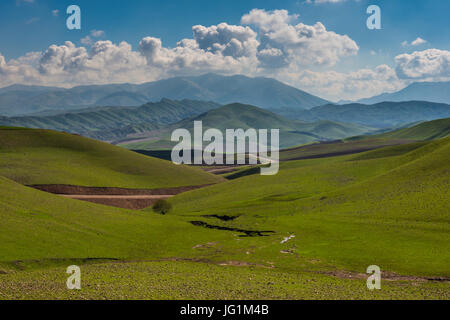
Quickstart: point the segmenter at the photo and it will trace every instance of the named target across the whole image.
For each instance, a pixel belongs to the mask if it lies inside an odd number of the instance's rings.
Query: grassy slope
[[[82,266],[82,290],[67,290],[65,284],[67,280],[66,267],[27,271],[0,275],[0,299],[159,299],[186,299],[190,300],[209,299],[249,299],[253,300],[268,299],[450,299],[448,285],[439,283],[430,283],[418,281],[413,284],[403,281],[382,281],[382,290],[368,291],[365,285],[365,279],[343,279],[317,274],[299,272],[288,273],[277,270],[251,267],[226,267],[203,263],[187,262],[147,262],[143,263],[119,263],[99,264]]]
[[[446,118],[422,123],[415,126],[394,131],[390,132],[380,135],[380,138],[391,139],[401,139],[426,140],[431,140],[436,139],[443,138],[450,135],[450,118]]]
[[[138,150],[153,150],[170,149],[175,143],[170,142],[170,136],[173,131],[178,128],[185,128],[192,132],[194,121],[202,121],[204,130],[211,128],[217,128],[223,132],[227,129],[247,129],[251,128],[258,129],[280,129],[280,145],[282,148],[309,143],[314,141],[345,138],[351,136],[366,133],[372,129],[361,125],[328,121],[320,121],[313,123],[308,123],[286,119],[269,111],[265,110],[249,105],[235,103],[214,109],[194,118],[184,120],[156,133],[152,133],[150,141],[131,141],[121,144],[126,148]],[[155,141],[155,136],[160,138]]]
[[[63,198],[25,187],[5,178],[0,178],[0,262],[0,269],[8,271],[6,275],[0,273],[2,297],[91,298],[111,297],[152,298],[425,298],[448,298],[448,283],[383,282],[383,291],[371,294],[365,288],[365,279],[351,280],[322,275],[334,270],[347,270],[364,273],[368,265],[377,264],[384,270],[409,275],[448,275],[449,252],[448,211],[448,161],[450,138],[425,144],[422,148],[401,146],[402,152],[381,149],[361,155],[283,163],[279,175],[271,177],[251,176],[173,197],[175,211],[167,216],[160,216],[147,211],[139,212],[107,207]],[[243,261],[266,266],[275,266],[275,269],[222,267],[195,263],[164,262],[83,266],[83,284],[90,286],[79,293],[70,293],[63,289],[66,277],[64,267],[70,264],[83,264],[82,258],[154,259],[172,257],[200,259],[204,262]],[[224,225],[253,230],[272,230],[277,232],[269,237],[241,238],[238,232],[221,231],[191,226],[190,220],[202,220],[214,225]],[[200,217],[205,214],[242,215],[233,222],[224,223],[216,219]],[[16,267],[42,267],[48,265],[61,264],[60,268],[15,272]],[[284,244],[279,242],[292,232],[297,237]],[[269,278],[271,290],[266,290]],[[280,253],[290,249],[290,254]],[[189,291],[179,289],[188,286]]]
[[[9,128],[2,127],[0,131],[0,175],[26,185],[43,184],[65,184],[102,187],[144,188],[152,189],[158,188],[209,184],[219,182],[218,177],[205,173],[199,169],[183,166],[176,166],[169,162],[140,155],[121,148],[104,143],[74,135],[44,130]]]
[[[448,226],[450,219],[448,209],[449,187],[448,174],[449,170],[450,138],[428,143],[418,148],[414,143],[410,147],[400,146],[402,152],[392,152],[395,147],[366,153],[363,159],[361,155],[322,159],[284,162],[278,175],[270,177],[254,175],[172,198],[176,215],[226,214],[240,216],[234,221],[225,224],[235,227],[275,231],[281,235],[295,234],[296,238],[284,246],[263,238],[252,238],[252,259],[277,260],[286,267],[298,268],[300,260],[316,259],[325,265],[362,272],[370,264],[378,264],[385,270],[408,274],[448,275],[448,265],[450,261],[450,236]],[[283,247],[292,249],[295,254],[289,258],[278,253]]]
[[[280,152],[280,160],[283,161],[296,160],[308,158],[318,158],[333,155],[342,155],[362,152],[374,149],[402,144],[410,143],[413,142],[409,140],[393,139],[386,139],[374,138],[372,139],[344,140],[340,140],[329,143],[313,143],[308,145],[282,150]]]
[[[163,216],[151,213],[127,210],[88,203],[64,198],[25,187],[0,176],[0,241],[1,245],[0,256],[0,262],[37,259],[46,264],[45,259],[117,258],[122,259],[128,259],[166,257],[176,256],[183,257],[192,251],[192,247],[199,243],[206,242],[215,232],[194,227],[177,217]]]

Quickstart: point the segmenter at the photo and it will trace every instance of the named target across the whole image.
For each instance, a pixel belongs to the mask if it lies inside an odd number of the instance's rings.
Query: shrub
[[[172,208],[172,206],[168,201],[164,200],[157,200],[153,206],[153,211],[160,214],[164,215],[168,213],[169,213]]]

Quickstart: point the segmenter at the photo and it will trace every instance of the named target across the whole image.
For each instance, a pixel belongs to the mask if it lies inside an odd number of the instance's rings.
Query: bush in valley
[[[153,206],[153,211],[160,214],[164,215],[168,213],[169,213],[172,208],[172,206],[168,201],[164,200],[157,200]]]

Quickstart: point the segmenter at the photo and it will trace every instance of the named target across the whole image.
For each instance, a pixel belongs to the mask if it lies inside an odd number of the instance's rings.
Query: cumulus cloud
[[[429,49],[422,51],[417,51],[410,54],[403,54],[399,55],[395,58],[396,64],[396,72],[399,78],[404,79],[427,80],[445,80],[450,79],[450,51],[434,49]]]
[[[281,10],[267,11],[259,9],[255,9],[242,17],[242,24],[252,25],[259,29],[261,41],[259,48],[261,63],[265,66],[279,67],[286,66],[296,67],[316,65],[321,66],[333,66],[343,57],[355,55],[359,52],[359,48],[355,41],[346,35],[340,35],[332,31],[328,31],[320,21],[313,25],[307,25],[302,23],[292,24],[298,19],[298,15],[289,15],[288,10]]]
[[[287,10],[268,11],[255,9],[243,16],[241,25],[230,25],[225,23],[209,26],[196,25],[192,27],[192,38],[182,39],[173,47],[164,46],[161,39],[149,36],[142,39],[139,43],[138,50],[133,50],[130,44],[124,42],[117,44],[107,41],[98,41],[106,34],[100,30],[93,30],[80,41],[83,46],[78,47],[70,41],[60,45],[51,45],[46,51],[39,54],[39,58],[31,63],[25,59],[6,61],[2,60],[2,68],[4,75],[8,69],[8,77],[0,78],[0,86],[16,81],[21,75],[13,76],[13,70],[17,70],[19,61],[26,61],[22,68],[28,70],[28,81],[44,84],[64,84],[68,85],[125,81],[130,82],[141,82],[181,74],[199,74],[207,72],[216,72],[224,74],[232,74],[263,75],[276,76],[286,71],[303,70],[308,67],[333,66],[343,57],[355,55],[359,49],[355,42],[347,36],[327,30],[321,22],[311,25],[297,23],[299,16],[290,14]]]
[[[200,25],[197,25],[192,28],[194,40],[198,45],[199,49],[215,53],[219,53],[225,56],[230,56],[237,58],[244,56],[250,56],[255,54],[258,46],[257,34],[249,27],[227,25],[227,23],[222,23],[216,26],[205,27]]]
[[[0,87],[16,83],[66,86],[128,82],[140,83],[178,75],[191,75],[213,72],[224,74],[244,74],[250,76],[266,76],[273,77],[297,87],[331,100],[356,99],[368,97],[387,91],[393,91],[403,88],[408,82],[432,79],[449,78],[449,52],[435,49],[396,56],[396,68],[382,65],[372,69],[363,69],[346,73],[329,70],[345,57],[357,55],[359,48],[355,41],[346,35],[341,35],[329,30],[320,22],[310,25],[298,22],[299,16],[291,14],[286,10],[269,11],[254,9],[242,17],[241,25],[230,25],[225,23],[209,26],[196,25],[192,27],[192,37],[180,41],[173,47],[165,46],[161,39],[149,36],[141,39],[136,50],[127,42],[115,43],[102,39],[106,34],[100,30],[92,30],[81,42],[81,47],[69,41],[61,45],[51,45],[43,52],[31,52],[19,58],[7,61],[0,53]]]
[[[416,46],[417,46],[427,43],[427,41],[419,37],[417,39],[411,42],[411,45]]]
[[[407,41],[403,41],[402,44],[403,47],[414,46],[418,46],[423,45],[427,43],[427,41],[419,37],[413,41],[409,42]]]
[[[81,39],[80,42],[85,45],[90,46],[95,42],[94,38],[99,38],[104,36],[105,34],[105,32],[101,30],[95,30],[95,29],[91,31],[89,35]]]
[[[353,100],[370,97],[385,92],[392,92],[402,89],[406,84],[397,78],[395,70],[387,65],[380,65],[373,69],[361,69],[353,72],[345,73],[335,71],[317,72],[307,70],[297,75],[292,75],[290,79],[288,77],[285,81],[299,86],[312,93],[326,98],[333,101],[344,100]]]

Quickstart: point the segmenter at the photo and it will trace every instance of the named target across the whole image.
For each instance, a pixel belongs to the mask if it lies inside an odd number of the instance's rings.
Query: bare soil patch
[[[135,210],[140,210],[151,206],[158,200],[163,199],[167,199],[181,193],[197,189],[208,186],[209,185],[179,187],[173,188],[149,189],[132,189],[108,187],[89,187],[69,185],[33,185],[29,186],[42,191],[59,195],[68,198],[116,207]]]
[[[205,187],[210,185],[190,186],[170,188],[150,189],[129,189],[125,188],[105,187],[89,187],[69,185],[30,185],[28,186],[45,192],[56,194],[75,195],[145,195],[173,195]]]

